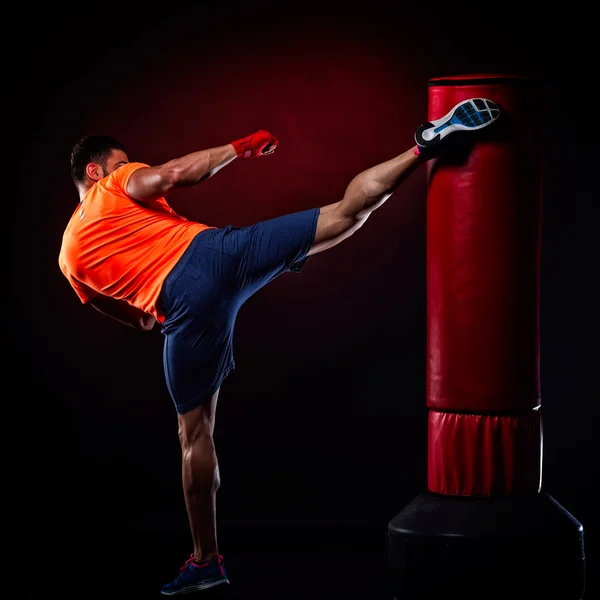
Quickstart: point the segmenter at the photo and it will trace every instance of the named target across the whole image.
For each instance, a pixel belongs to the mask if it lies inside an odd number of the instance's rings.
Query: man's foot
[[[442,118],[422,124],[417,130],[414,137],[420,153],[425,154],[437,150],[448,138],[459,132],[467,132],[482,129],[492,124],[500,116],[500,109],[497,104],[486,98],[473,98],[461,102],[456,105]]]
[[[161,587],[161,594],[171,596],[191,593],[212,587],[217,585],[230,583],[227,577],[223,562],[223,557],[219,555],[213,559],[204,563],[198,564],[193,561],[193,556],[192,554],[180,570],[180,573],[176,579],[170,583]]]

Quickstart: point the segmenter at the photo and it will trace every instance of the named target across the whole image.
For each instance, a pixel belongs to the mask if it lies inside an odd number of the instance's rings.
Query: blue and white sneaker
[[[461,102],[456,105],[442,118],[422,124],[415,133],[415,141],[420,151],[429,151],[437,147],[447,138],[456,132],[468,132],[482,129],[492,124],[500,115],[500,109],[497,104],[486,98],[473,98]]]
[[[212,559],[201,564],[194,562],[193,553],[181,568],[178,577],[172,582],[161,587],[161,594],[170,596],[187,594],[216,586],[222,584],[229,584],[224,565],[223,557],[219,555]]]

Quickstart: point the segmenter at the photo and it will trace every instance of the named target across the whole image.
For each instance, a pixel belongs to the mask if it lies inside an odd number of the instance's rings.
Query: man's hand
[[[129,327],[144,331],[150,331],[156,323],[156,319],[151,315],[146,313],[122,300],[118,300],[99,294],[89,302],[97,311]]]
[[[273,135],[267,131],[263,130],[259,130],[254,133],[244,138],[231,142],[235,150],[238,157],[243,158],[254,158],[272,154],[275,150],[278,144],[278,139]]]

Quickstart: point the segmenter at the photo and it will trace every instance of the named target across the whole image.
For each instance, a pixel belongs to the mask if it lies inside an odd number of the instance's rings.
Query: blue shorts
[[[183,414],[209,400],[235,365],[232,346],[234,324],[239,308],[250,296],[276,277],[288,271],[300,272],[308,258],[307,253],[313,245],[320,208],[315,208],[278,217],[245,227],[228,226],[204,230],[198,234],[165,280],[159,299],[160,307],[165,317],[162,327],[164,342],[163,363],[167,386],[178,413]]]

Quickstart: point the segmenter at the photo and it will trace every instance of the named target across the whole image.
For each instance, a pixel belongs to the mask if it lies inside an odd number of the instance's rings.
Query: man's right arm
[[[261,130],[251,135],[222,146],[197,151],[169,161],[159,166],[139,168],[132,173],[127,183],[126,191],[129,196],[138,201],[153,201],[165,196],[177,188],[189,187],[197,184],[211,177],[238,157],[251,158],[272,154],[277,146],[278,140],[271,133]]]

